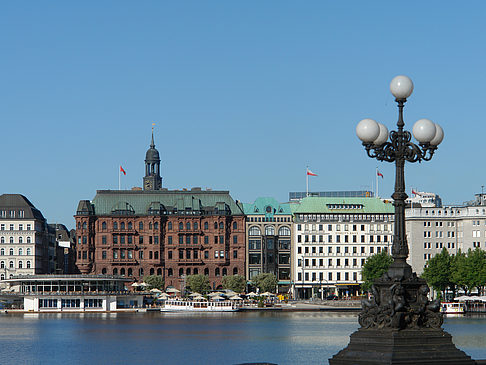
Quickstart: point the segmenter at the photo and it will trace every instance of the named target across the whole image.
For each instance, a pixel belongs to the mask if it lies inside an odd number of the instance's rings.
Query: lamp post
[[[372,284],[372,299],[362,299],[362,310],[357,319],[361,327],[351,335],[349,345],[329,360],[330,365],[389,364],[475,364],[474,360],[454,346],[451,335],[441,329],[443,321],[439,301],[428,301],[429,288],[424,279],[418,278],[406,261],[409,251],[405,228],[405,202],[406,198],[404,170],[405,162],[418,162],[431,160],[444,135],[441,127],[427,119],[421,119],[414,124],[412,131],[418,144],[411,142],[412,134],[404,129],[403,109],[408,97],[412,94],[413,86],[411,79],[406,76],[397,76],[391,82],[390,89],[398,105],[398,115],[397,130],[389,133],[385,126],[371,119],[365,119],[359,122],[356,128],[356,134],[362,142],[369,157],[382,161],[394,163],[396,167],[395,190],[392,195],[395,209],[394,232],[392,247],[393,262],[387,272]]]

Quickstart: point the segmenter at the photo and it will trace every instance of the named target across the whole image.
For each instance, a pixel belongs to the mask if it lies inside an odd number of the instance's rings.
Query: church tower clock
[[[152,129],[152,135],[150,148],[146,151],[145,166],[145,176],[143,179],[143,190],[161,190],[162,186],[162,179],[160,175],[160,159],[158,150],[155,147],[154,141],[153,128]]]

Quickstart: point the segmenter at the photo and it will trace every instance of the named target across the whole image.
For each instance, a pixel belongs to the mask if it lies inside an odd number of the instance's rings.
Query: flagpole
[[[379,198],[378,180],[378,169],[376,166],[376,198]]]
[[[309,178],[308,171],[308,167],[307,165],[306,172],[306,197],[308,197],[309,187]]]
[[[121,190],[121,170],[122,169],[118,168],[118,190]]]

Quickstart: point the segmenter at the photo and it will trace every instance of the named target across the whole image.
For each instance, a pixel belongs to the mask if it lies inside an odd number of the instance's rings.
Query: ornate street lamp
[[[405,201],[408,196],[405,192],[404,167],[406,162],[414,162],[429,161],[444,137],[443,128],[427,119],[421,119],[414,124],[412,131],[418,144],[411,142],[412,134],[404,129],[403,111],[404,105],[413,90],[413,82],[406,76],[397,76],[391,82],[390,89],[398,105],[398,115],[397,130],[389,133],[385,126],[371,119],[365,119],[359,122],[355,132],[362,142],[369,157],[382,161],[394,162],[396,166],[395,190],[392,196],[395,208],[394,233],[392,248],[393,262],[387,272],[372,285],[372,300],[362,300],[362,310],[358,319],[361,328],[351,335],[349,345],[329,360],[330,365],[358,364],[459,364],[475,364],[474,360],[454,346],[451,335],[442,329],[443,318],[440,312],[440,301],[428,301],[429,288],[424,279],[418,278],[406,260],[409,254],[405,226]]]

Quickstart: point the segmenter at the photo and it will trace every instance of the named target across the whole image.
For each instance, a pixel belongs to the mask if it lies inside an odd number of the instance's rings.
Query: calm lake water
[[[265,361],[280,364],[329,364],[326,360],[348,344],[350,334],[358,328],[357,317],[351,314],[313,313],[294,312],[290,313],[253,312],[240,313],[200,314],[145,313],[135,314],[29,314],[22,315],[0,314],[0,364],[183,364],[235,364],[249,362]],[[453,335],[455,344],[475,359],[486,359],[486,317],[468,317],[464,318],[446,318],[444,328]]]

